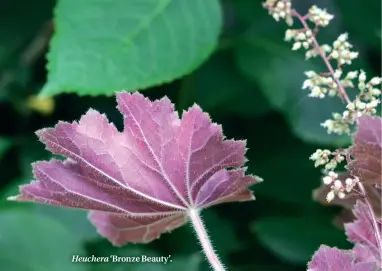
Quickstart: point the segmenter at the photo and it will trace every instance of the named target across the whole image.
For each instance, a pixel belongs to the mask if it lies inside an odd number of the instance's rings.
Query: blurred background
[[[247,153],[249,172],[264,178],[264,182],[253,187],[257,201],[222,205],[206,210],[202,214],[216,250],[229,270],[256,270],[295,271],[306,270],[306,264],[321,243],[346,249],[350,247],[341,228],[334,226],[333,219],[341,210],[337,207],[320,205],[312,200],[312,190],[320,185],[320,172],[308,158],[318,148],[331,148],[349,144],[350,138],[327,135],[319,124],[341,109],[339,100],[311,100],[301,88],[305,70],[325,71],[319,61],[304,62],[303,53],[290,51],[291,45],[283,41],[286,25],[274,21],[261,6],[261,1],[249,0],[221,0],[225,23],[218,47],[212,56],[194,72],[169,84],[145,90],[143,94],[153,99],[166,95],[173,101],[180,112],[197,102],[214,120],[222,125],[227,138],[247,139],[249,149]],[[53,30],[52,13],[55,2],[51,0],[0,0],[0,173],[0,271],[69,271],[176,270],[190,271],[210,270],[190,226],[186,225],[147,245],[127,245],[118,249],[98,235],[94,227],[87,221],[85,212],[33,204],[7,202],[6,197],[18,194],[18,185],[32,181],[31,162],[49,159],[50,155],[34,134],[35,130],[56,125],[58,120],[75,121],[91,107],[103,112],[121,129],[122,117],[117,111],[114,97],[83,97],[65,94],[45,99],[35,98],[46,81],[45,57]],[[331,43],[340,34],[347,31],[351,42],[361,56],[354,64],[352,70],[363,68],[370,77],[380,74],[381,44],[381,2],[376,0],[327,0],[313,1],[293,1],[295,7],[303,13],[315,2],[336,16],[333,22],[318,35],[321,43]],[[170,256],[173,262],[168,264],[86,263],[71,263],[72,255],[108,256],[113,254],[123,256],[146,255]]]

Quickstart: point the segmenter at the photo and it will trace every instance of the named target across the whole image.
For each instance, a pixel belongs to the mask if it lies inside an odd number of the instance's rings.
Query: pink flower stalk
[[[36,162],[32,165],[36,180],[31,183],[20,187],[20,195],[10,198],[11,200],[28,201],[89,210],[89,218],[100,234],[106,237],[115,245],[119,246],[129,242],[138,243],[147,243],[159,237],[161,233],[173,230],[191,220],[205,253],[215,270],[225,270],[214,252],[199,215],[200,210],[220,203],[253,200],[255,196],[246,188],[262,179],[245,175],[245,141],[226,140],[223,135],[221,126],[212,123],[208,115],[196,105],[184,112],[181,120],[169,99],[165,98],[152,102],[138,93],[133,94],[123,92],[117,94],[118,109],[124,115],[124,130],[120,133],[113,124],[109,123],[105,115],[91,109],[76,123],[59,122],[54,128],[41,129],[37,133],[40,139],[52,153],[68,157],[64,162],[56,160]]]

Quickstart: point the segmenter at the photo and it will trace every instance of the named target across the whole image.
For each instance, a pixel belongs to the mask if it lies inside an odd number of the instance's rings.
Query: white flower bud
[[[340,180],[336,180],[334,183],[334,188],[338,190],[339,189],[342,187],[342,184]]]
[[[348,55],[348,56],[350,59],[354,59],[358,57],[359,53],[357,52],[350,52]]]
[[[335,51],[332,51],[331,56],[332,58],[337,59],[339,56],[339,54],[337,50],[333,50]]]
[[[357,71],[352,71],[348,73],[346,77],[348,79],[355,79],[357,77],[358,73]]]
[[[368,108],[368,109],[377,107],[380,102],[379,100],[375,100],[371,101],[370,103],[368,103],[366,107]]]
[[[285,41],[290,41],[293,37],[294,39],[295,33],[295,31],[290,29],[288,29],[287,31],[286,29],[285,38],[284,37]]]
[[[294,51],[300,49],[302,44],[300,43],[302,42],[295,42],[293,45],[292,50]]]
[[[361,71],[360,75],[359,76],[359,80],[360,82],[364,82],[366,79],[366,75],[364,71]]]
[[[355,110],[355,106],[354,103],[349,103],[346,107],[348,110],[353,111]]]
[[[375,77],[371,79],[370,82],[372,85],[377,85],[381,84],[382,80],[382,78],[376,77]]]
[[[353,184],[353,179],[349,178],[348,177],[345,181],[346,185],[350,186],[351,185]]]
[[[306,35],[302,32],[301,32],[297,35],[296,39],[301,40],[305,40],[306,39]]]
[[[344,199],[346,195],[344,195],[346,194],[340,191],[339,193],[338,191],[338,196],[340,199]]]
[[[330,185],[332,182],[333,181],[331,177],[327,176],[323,178],[323,181],[325,185]]]
[[[348,33],[345,33],[341,34],[338,38],[339,41],[341,42],[345,42],[348,38]]]
[[[338,178],[338,174],[337,174],[333,171],[331,171],[327,174],[333,179],[334,179]]]
[[[313,86],[312,81],[313,80],[308,79],[304,81],[302,89],[303,88],[304,89],[309,88]]]
[[[335,195],[334,191],[330,191],[327,195],[326,198],[327,202],[331,202],[335,197]]]
[[[339,78],[341,77],[342,73],[342,71],[340,70],[335,70],[334,77],[338,79]]]
[[[321,47],[323,51],[328,53],[329,52],[331,51],[331,47],[329,45],[325,44],[321,46]]]
[[[278,1],[277,6],[277,8],[282,9],[284,9],[285,5],[284,2],[280,1]]]
[[[375,89],[371,89],[370,92],[373,96],[379,96],[381,94],[381,90],[374,88]]]

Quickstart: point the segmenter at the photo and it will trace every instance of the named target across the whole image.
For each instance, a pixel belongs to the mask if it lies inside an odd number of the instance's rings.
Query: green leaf
[[[0,213],[0,265],[2,270],[27,271],[80,271],[84,270],[84,266],[72,262],[72,256],[78,254],[83,254],[81,245],[77,238],[72,234],[61,224],[47,217],[25,212],[17,211],[5,212]]]
[[[48,56],[48,81],[42,91],[42,95],[52,95],[64,92],[75,92],[81,95],[88,95],[111,94],[115,91],[126,90],[133,91],[146,88],[168,82],[189,73],[204,61],[213,50],[216,45],[221,26],[221,12],[218,0],[147,0],[143,2],[139,0],[90,0],[86,1],[70,0],[59,0],[56,9],[56,16],[55,21],[56,31],[51,43],[51,49]]]
[[[280,111],[285,115],[295,134],[305,141],[331,145],[343,145],[348,144],[352,141],[349,136],[328,135],[325,129],[319,125],[327,119],[332,118],[332,113],[337,112],[342,112],[344,107],[339,98],[332,98],[320,99],[308,97],[309,91],[301,89],[303,82],[306,78],[303,72],[309,70],[320,71],[320,67],[315,66],[312,62],[305,61],[302,55],[291,51],[289,47],[277,43],[269,39],[261,38],[246,39],[236,50],[236,56],[237,64],[244,74],[251,80],[259,85],[262,92],[268,99],[274,108]]]
[[[198,271],[203,257],[199,254],[194,254],[188,257],[167,255],[160,255],[156,252],[144,249],[134,248],[121,249],[105,252],[99,256],[109,256],[108,262],[102,263],[93,263],[90,271],[122,271],[126,270],[133,271],[143,271],[147,270],[154,271]],[[154,259],[150,257],[155,257],[159,260],[160,257],[166,257],[168,262],[148,262],[149,258]],[[138,259],[136,262],[126,262],[118,261],[118,256],[127,259],[127,257]],[[109,257],[113,255],[117,256],[117,257]]]
[[[250,228],[262,244],[277,256],[287,261],[297,264],[305,265],[311,258],[314,253],[322,243],[330,246],[335,246],[339,248],[349,248],[350,244],[346,240],[344,232],[334,227],[331,222],[331,218],[327,217],[304,217],[275,217],[265,218],[255,221]]]
[[[8,151],[12,144],[11,140],[7,138],[1,137],[0,138],[0,160],[2,156]]]
[[[182,104],[185,98],[189,100],[187,106],[183,105],[182,107],[185,108],[193,102],[197,103],[206,111],[210,112],[214,110],[231,115],[257,116],[267,113],[271,108],[266,99],[256,86],[239,72],[235,66],[234,60],[231,52],[223,52],[215,55],[193,74],[186,79],[185,89],[182,90],[181,95]]]

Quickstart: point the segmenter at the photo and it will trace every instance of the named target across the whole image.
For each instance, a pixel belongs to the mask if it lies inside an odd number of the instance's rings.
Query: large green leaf
[[[328,135],[325,129],[319,125],[327,119],[332,118],[332,113],[337,112],[342,112],[344,106],[338,98],[332,98],[320,99],[308,97],[309,91],[301,89],[303,82],[306,78],[303,72],[309,70],[320,71],[320,67],[315,66],[312,62],[305,61],[302,55],[291,51],[289,47],[265,38],[247,38],[236,50],[237,64],[244,74],[250,79],[259,85],[261,90],[269,100],[273,107],[282,112],[290,123],[294,132],[304,140],[323,144],[342,145],[350,143],[350,136]]]
[[[71,0],[60,0],[56,8],[56,31],[51,44],[51,50],[48,56],[48,82],[43,89],[42,94],[51,95],[63,92],[75,92],[81,95],[111,94],[122,89],[132,91],[149,87],[171,81],[190,72],[205,60],[215,47],[221,26],[221,11],[217,0],[144,0],[89,0],[85,1]]]
[[[331,222],[331,218],[325,217],[308,216],[304,217],[273,217],[260,219],[252,223],[251,229],[261,243],[276,255],[285,260],[297,264],[306,264],[321,244],[325,244],[329,246],[335,246],[341,248],[349,248],[350,244],[346,240],[344,232],[334,227]]]
[[[84,255],[81,245],[77,238],[71,233],[61,224],[44,216],[40,216],[36,214],[13,210],[12,212],[4,212],[0,213],[0,262],[1,270],[18,271],[79,271],[84,270],[85,266],[80,264],[72,263],[72,257],[77,254]]]

